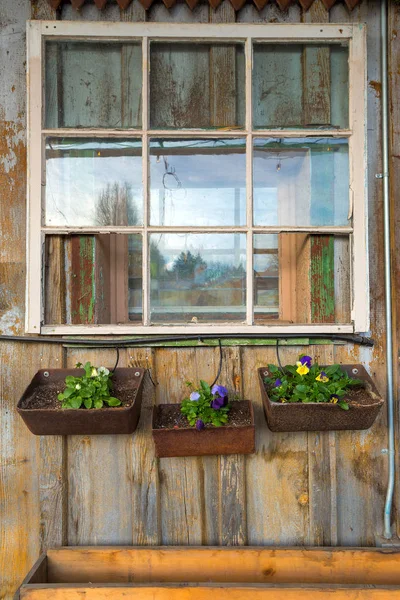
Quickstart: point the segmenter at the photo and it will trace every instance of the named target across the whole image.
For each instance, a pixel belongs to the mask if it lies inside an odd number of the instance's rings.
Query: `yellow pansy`
[[[305,375],[309,372],[309,369],[306,364],[302,364],[301,362],[297,362],[296,364],[298,367],[296,371],[298,371],[296,372],[302,376]]]
[[[329,381],[329,379],[326,375],[326,373],[322,371],[316,378],[316,380],[321,382],[325,383]]]

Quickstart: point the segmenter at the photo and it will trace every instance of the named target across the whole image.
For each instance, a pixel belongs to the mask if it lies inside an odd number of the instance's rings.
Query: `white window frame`
[[[28,168],[26,332],[46,334],[151,334],[208,333],[295,334],[368,332],[369,328],[369,299],[367,233],[366,91],[366,27],[359,24],[194,24],[105,22],[29,21],[27,25],[28,70]],[[42,189],[44,182],[44,136],[64,133],[78,137],[88,135],[92,137],[110,136],[143,137],[143,181],[148,181],[148,137],[168,136],[172,131],[149,130],[149,40],[232,41],[245,43],[246,82],[245,86],[246,118],[244,130],[223,131],[224,136],[246,136],[246,159],[247,181],[251,181],[252,171],[252,41],[284,42],[349,42],[349,128],[344,130],[257,130],[253,137],[282,137],[291,138],[316,136],[349,138],[349,214],[353,216],[353,225],[341,227],[284,227],[278,226],[254,227],[252,215],[252,186],[247,185],[247,225],[239,229],[247,234],[247,324],[238,323],[197,325],[150,325],[148,250],[148,235],[154,228],[148,226],[149,197],[147,192],[144,204],[145,227],[114,227],[79,228],[42,226]],[[143,325],[43,325],[42,257],[45,234],[90,232],[102,233],[111,232],[143,233]],[[254,233],[278,233],[288,231],[320,233],[349,233],[351,249],[351,323],[345,324],[253,325],[253,260],[250,236]],[[45,40],[65,38],[91,41],[108,39],[118,41],[125,40],[141,42],[143,70],[142,97],[143,129],[44,129],[42,123],[44,92],[43,61]],[[191,129],[186,136],[207,138],[218,137],[222,132]],[[169,228],[165,231],[194,231],[189,228]],[[195,228],[196,233],[210,232],[210,227]]]

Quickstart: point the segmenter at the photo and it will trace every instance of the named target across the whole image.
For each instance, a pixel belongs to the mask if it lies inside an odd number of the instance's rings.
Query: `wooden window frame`
[[[366,27],[359,24],[191,24],[27,21],[28,145],[26,333],[62,334],[144,334],[215,333],[219,335],[226,333],[293,333],[298,334],[367,332],[369,328],[369,298],[367,230],[366,93]],[[149,129],[149,41],[222,41],[243,42],[245,47],[245,90],[246,112],[245,127],[239,131],[224,129],[222,137],[246,137],[246,181],[252,181],[252,144],[255,137],[302,138],[306,137],[347,138],[349,143],[349,214],[353,219],[352,226],[307,227],[253,226],[253,191],[251,185],[247,185],[247,224],[243,227],[169,227],[149,227],[149,191],[146,183],[149,179],[149,137],[174,137],[174,132]],[[143,240],[143,323],[139,326],[134,324],[108,325],[43,325],[44,297],[42,270],[44,239],[46,234],[91,233],[141,233]],[[73,137],[121,137],[141,137],[143,141],[144,227],[50,227],[42,225],[42,190],[44,183],[44,138],[61,134]],[[247,234],[246,323],[191,325],[150,325],[149,270],[148,236],[150,232],[218,232],[240,231]],[[253,318],[253,233],[282,233],[286,232],[336,234],[349,235],[351,262],[350,270],[351,288],[351,322],[343,324],[281,324],[255,325]],[[136,41],[142,44],[143,81],[142,86],[142,129],[46,129],[42,127],[44,96],[43,58],[45,41],[53,39]],[[349,42],[349,129],[333,130],[320,128],[303,130],[276,129],[252,130],[252,45],[254,41],[283,42]],[[221,131],[192,129],[188,131],[176,130],[176,136],[212,138],[221,137]]]

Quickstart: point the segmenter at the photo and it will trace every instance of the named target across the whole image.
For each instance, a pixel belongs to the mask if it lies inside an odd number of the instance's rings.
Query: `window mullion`
[[[246,65],[245,79],[246,83],[245,103],[246,107],[246,222],[247,228],[246,251],[246,321],[249,326],[253,324],[254,315],[253,314],[253,288],[254,284],[253,263],[253,177],[253,153],[252,149],[253,143],[251,131],[252,127],[252,41],[250,37],[246,39],[245,47]]]
[[[143,187],[144,201],[144,226],[142,243],[143,241],[143,266],[142,280],[143,292],[142,296],[143,316],[143,325],[147,327],[150,323],[150,270],[149,257],[150,255],[148,229],[149,221],[149,142],[148,138],[149,118],[149,39],[144,36],[142,46],[142,123],[143,121],[142,152]]]

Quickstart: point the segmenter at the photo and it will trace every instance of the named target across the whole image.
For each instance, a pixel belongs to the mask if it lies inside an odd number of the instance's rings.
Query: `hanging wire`
[[[283,375],[284,374],[284,370],[281,363],[279,353],[279,339],[276,339],[276,354],[279,367],[279,368]]]
[[[219,346],[220,355],[219,366],[217,374],[215,379],[211,385],[210,387],[212,388],[215,385],[219,378],[222,370],[223,356],[222,349],[222,345],[220,337],[218,340]]]
[[[118,365],[120,356],[119,348],[118,346],[116,347],[117,357],[116,362],[114,368],[112,369],[112,373],[114,373]]]
[[[149,376],[150,380],[154,387],[156,387],[158,384],[155,383],[152,377],[151,372],[149,368],[147,368],[147,372]]]

